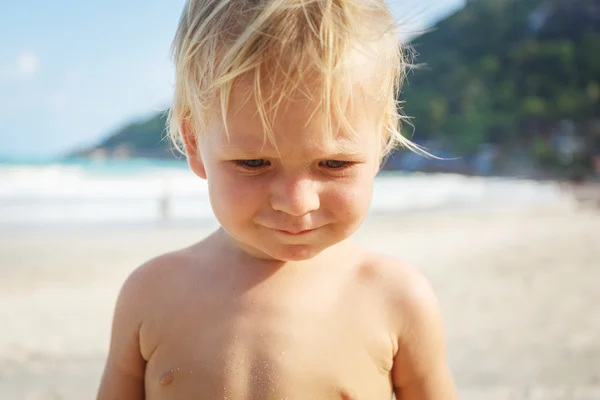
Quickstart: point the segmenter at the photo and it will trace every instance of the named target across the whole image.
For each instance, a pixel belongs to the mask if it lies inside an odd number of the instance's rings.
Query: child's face
[[[339,132],[331,141],[322,131],[321,115],[312,113],[316,105],[306,100],[288,101],[281,106],[272,127],[279,153],[265,138],[261,121],[253,98],[245,102],[242,89],[234,89],[231,94],[230,111],[227,117],[229,133],[228,141],[222,122],[213,122],[199,143],[197,163],[191,167],[200,175],[207,178],[213,211],[223,228],[243,250],[257,257],[289,261],[305,260],[315,256],[323,250],[349,237],[359,226],[366,216],[370,204],[374,179],[379,167],[380,136],[376,131],[376,104],[359,104],[346,115],[357,134]]]

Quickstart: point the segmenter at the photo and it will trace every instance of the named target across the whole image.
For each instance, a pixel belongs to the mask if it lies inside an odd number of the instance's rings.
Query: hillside
[[[153,158],[174,158],[176,152],[172,150],[171,142],[165,137],[166,121],[166,112],[161,112],[146,119],[132,122],[112,134],[92,148],[75,152],[70,156],[78,157],[119,158],[130,158],[134,157]]]
[[[406,102],[404,112],[413,118],[417,140],[433,140],[441,147],[467,156],[476,152],[483,142],[496,145],[501,156],[512,162],[519,152],[544,168],[559,172],[580,162],[582,168],[590,168],[591,153],[600,154],[600,47],[600,3],[596,0],[525,0],[487,1],[469,1],[465,8],[439,23],[428,33],[414,40],[413,46],[418,53],[417,62],[426,65],[412,72],[401,96]]]
[[[600,152],[600,38],[600,3],[596,0],[469,0],[464,8],[438,23],[427,33],[413,40],[412,44],[418,55],[416,60],[421,66],[410,73],[408,81],[399,96],[405,102],[403,112],[411,117],[415,128],[413,140],[427,144],[440,153],[460,155],[464,159],[462,169],[472,168],[469,163],[481,153],[483,144],[487,152],[493,147],[494,170],[510,172],[508,166],[526,166],[558,175],[572,169],[590,170],[592,157]],[[165,117],[158,115],[149,120],[134,123],[115,133],[91,151],[113,154],[116,149],[133,157],[173,157],[169,142],[161,142]],[[402,167],[397,154],[393,165]],[[442,169],[456,164],[446,163],[438,166]]]

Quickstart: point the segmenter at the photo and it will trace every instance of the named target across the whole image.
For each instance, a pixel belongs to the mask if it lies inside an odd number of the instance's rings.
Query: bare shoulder
[[[396,340],[395,345],[394,364],[392,373],[396,396],[403,399],[456,399],[454,384],[447,362],[444,327],[442,316],[437,298],[427,278],[416,269],[393,257],[371,254],[364,268],[368,268],[374,276],[383,296],[390,321]]]
[[[426,277],[419,271],[405,262],[397,258],[376,253],[368,253],[362,266],[361,274],[372,277],[373,282],[385,297],[386,303],[390,306],[398,324],[406,325],[413,317],[418,318],[420,314],[435,311],[438,307],[438,302],[432,287]]]
[[[192,257],[188,249],[184,249],[160,255],[153,258],[140,265],[130,273],[122,285],[119,297],[119,301],[126,302],[141,308],[149,301],[155,301],[160,299],[161,295],[169,291],[169,286],[175,284],[177,278],[189,270],[189,266],[192,261]]]
[[[145,364],[154,352],[154,336],[148,328],[150,321],[157,320],[173,300],[173,294],[181,293],[180,287],[184,282],[188,281],[197,257],[193,247],[158,256],[137,267],[125,280],[118,295],[113,317],[109,352],[97,398],[101,400],[119,398],[125,398],[134,400],[143,398]]]
[[[193,262],[194,258],[194,253],[188,249],[182,249],[154,257],[135,269],[129,276],[126,281],[126,285],[128,284],[134,286],[138,285],[147,286],[162,286],[171,282],[173,277],[177,277],[190,272],[190,266]]]
[[[155,317],[163,308],[167,308],[179,299],[178,294],[185,292],[185,287],[190,284],[194,275],[199,273],[205,263],[205,259],[210,256],[210,244],[205,243],[211,239],[208,238],[192,246],[156,256],[139,266],[130,273],[122,285],[117,302],[117,311],[126,311],[128,320],[137,321],[140,326],[144,320]]]
[[[114,315],[114,323],[121,327],[125,326],[139,334],[145,321],[154,317],[160,310],[165,301],[170,298],[180,284],[185,281],[191,270],[190,266],[194,259],[188,248],[160,255],[151,259],[139,266],[130,273],[122,285],[118,295]]]

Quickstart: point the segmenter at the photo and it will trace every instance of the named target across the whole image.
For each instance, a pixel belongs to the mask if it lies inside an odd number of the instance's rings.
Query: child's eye
[[[347,167],[351,165],[351,163],[347,161],[331,160],[321,161],[320,165],[326,168],[331,169],[341,169]]]
[[[249,169],[257,169],[265,167],[271,164],[267,160],[261,159],[251,159],[249,160],[236,160],[235,163],[236,165]]]

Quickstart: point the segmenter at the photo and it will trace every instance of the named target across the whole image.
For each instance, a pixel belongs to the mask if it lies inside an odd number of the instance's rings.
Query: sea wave
[[[189,221],[199,219],[214,219],[210,204],[206,182],[196,177],[181,163],[168,165],[153,163],[142,164],[138,163],[122,163],[88,164],[0,165],[0,224],[21,225],[60,223],[95,223],[150,222],[168,219],[172,221]],[[568,197],[555,183],[510,179],[469,177],[447,174],[432,175],[422,174],[383,173],[376,178],[371,212],[433,209],[431,208],[488,205],[540,204],[569,201]]]

